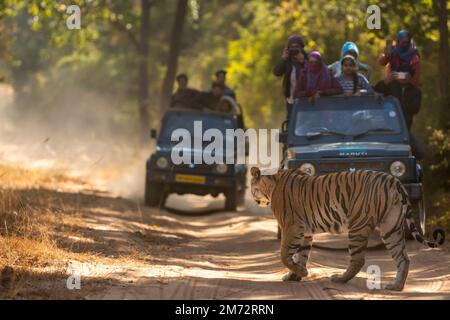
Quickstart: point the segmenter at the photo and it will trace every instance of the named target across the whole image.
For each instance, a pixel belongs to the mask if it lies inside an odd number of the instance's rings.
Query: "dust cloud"
[[[42,169],[58,171],[70,176],[81,178],[101,189],[124,197],[142,199],[145,175],[145,162],[155,145],[149,138],[144,147],[138,142],[137,127],[137,120],[118,112],[117,101],[100,93],[87,90],[81,87],[73,87],[66,91],[63,98],[51,105],[45,105],[40,101],[24,110],[15,104],[14,93],[10,87],[2,85],[0,91],[0,163],[32,169]]]

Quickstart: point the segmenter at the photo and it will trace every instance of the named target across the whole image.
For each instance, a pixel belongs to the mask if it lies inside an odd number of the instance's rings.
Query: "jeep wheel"
[[[228,211],[236,211],[238,198],[238,194],[235,188],[232,188],[232,189],[226,192],[225,193],[225,210]]]
[[[166,196],[163,194],[164,186],[160,183],[149,183],[147,180],[145,188],[145,205],[153,207],[158,206],[163,206],[165,201]]]
[[[239,206],[243,206],[245,203],[245,187],[244,189],[238,192],[237,195],[237,205]]]

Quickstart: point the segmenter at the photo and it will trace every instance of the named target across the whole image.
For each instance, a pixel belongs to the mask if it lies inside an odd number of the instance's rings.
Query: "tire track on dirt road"
[[[103,293],[88,297],[109,299],[128,297],[139,299],[405,299],[450,299],[450,255],[448,245],[436,250],[424,249],[420,244],[410,241],[407,245],[411,260],[411,270],[404,292],[390,292],[383,290],[370,291],[366,285],[366,267],[372,264],[379,265],[382,271],[382,280],[383,286],[395,276],[395,265],[386,249],[372,249],[367,252],[366,264],[356,278],[345,284],[335,284],[330,281],[330,275],[344,272],[348,262],[348,254],[346,250],[326,250],[313,247],[308,268],[311,274],[301,282],[287,283],[281,281],[282,274],[287,271],[281,263],[279,256],[279,243],[276,239],[276,223],[269,211],[263,211],[250,203],[246,209],[235,212],[217,212],[212,215],[192,216],[180,216],[164,210],[145,208],[142,213],[149,216],[153,224],[160,224],[155,233],[168,234],[175,234],[182,240],[171,243],[172,250],[159,251],[159,257],[138,272],[129,271],[133,278],[140,279],[133,284],[106,288]],[[189,207],[190,197],[176,198],[178,206]],[[209,208],[223,205],[219,199],[206,204]],[[183,241],[185,237],[190,241]]]

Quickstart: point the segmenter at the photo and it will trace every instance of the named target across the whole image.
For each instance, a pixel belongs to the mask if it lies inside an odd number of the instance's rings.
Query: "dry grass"
[[[29,170],[0,165],[0,271],[0,298],[15,298],[29,277],[43,270],[51,270],[51,274],[60,275],[66,273],[67,261],[75,256],[71,252],[59,249],[52,237],[52,231],[61,217],[61,212],[54,209],[60,207],[59,199],[48,193],[42,192],[41,189],[53,187],[57,184],[71,182],[73,179],[60,173],[41,170]]]
[[[143,222],[136,203],[122,198],[117,198],[98,190],[96,185],[65,175],[60,172],[43,169],[27,169],[0,165],[0,298],[15,299],[81,299],[91,292],[102,289],[103,284],[119,283],[116,279],[104,266],[120,269],[124,266],[148,263],[151,253],[158,252],[160,245],[153,246],[153,240],[145,237],[149,232],[153,235],[154,231],[149,229],[148,224]],[[83,290],[67,290],[65,283],[69,275],[68,267],[74,262],[95,269],[83,277]],[[161,246],[165,244],[164,237],[161,241]]]

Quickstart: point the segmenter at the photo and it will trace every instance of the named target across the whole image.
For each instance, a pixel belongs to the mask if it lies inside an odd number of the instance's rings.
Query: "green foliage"
[[[434,159],[429,164],[430,175],[433,176],[433,183],[447,191],[450,191],[450,174],[449,176],[450,168],[450,129],[445,130],[428,128],[430,132],[429,142],[429,146],[431,153],[430,159]]]
[[[423,100],[422,110],[415,119],[414,132],[426,142],[430,133],[426,128],[441,129],[443,115],[438,108],[439,94],[435,79],[440,71],[438,65],[438,23],[436,1],[428,0],[413,1],[397,0],[349,0],[344,2],[335,0],[289,0],[277,1],[213,0],[209,1],[193,0],[189,2],[189,11],[182,39],[182,48],[178,71],[188,73],[192,87],[208,91],[215,70],[227,67],[229,84],[236,90],[239,101],[244,107],[247,125],[253,127],[278,127],[286,114],[280,79],[272,75],[272,68],[278,62],[287,37],[293,33],[301,34],[307,42],[307,50],[317,49],[322,52],[325,62],[331,63],[339,59],[341,45],[348,40],[355,41],[360,47],[360,60],[373,68],[372,83],[382,78],[384,69],[377,64],[376,60],[384,45],[385,39],[392,38],[398,30],[405,28],[411,31],[423,58],[422,82]],[[21,118],[30,113],[30,118],[40,117],[46,119],[54,114],[67,112],[85,123],[85,115],[93,115],[91,110],[104,110],[106,114],[93,118],[105,125],[134,132],[138,126],[137,97],[138,62],[136,44],[139,39],[140,1],[99,0],[47,1],[4,0],[0,2],[0,76],[5,75],[5,82],[13,86],[16,96],[16,109]],[[155,126],[159,121],[158,104],[167,58],[172,21],[177,0],[156,0],[152,6],[150,40],[149,72],[150,88],[150,120]],[[439,151],[445,140],[439,140],[435,130],[428,147],[430,156],[426,165],[447,177],[443,163],[448,155]],[[81,7],[82,30],[67,30],[65,22],[67,16],[66,9],[68,4],[77,4]],[[368,4],[378,4],[381,8],[382,30],[368,30],[366,26]]]

